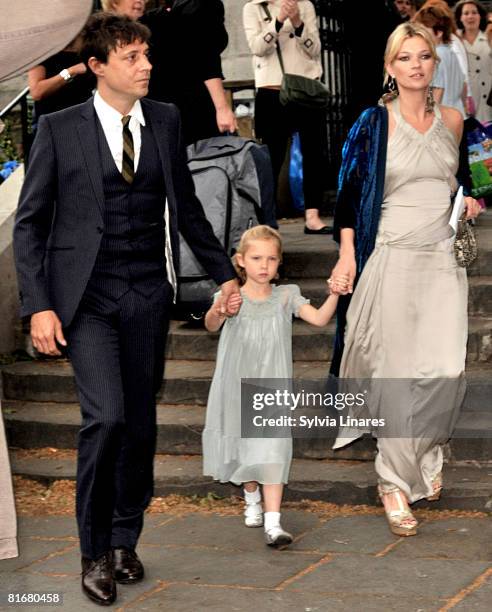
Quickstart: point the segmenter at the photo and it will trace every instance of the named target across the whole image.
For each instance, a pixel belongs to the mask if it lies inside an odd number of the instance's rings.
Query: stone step
[[[282,275],[290,279],[296,279],[327,278],[337,259],[338,252],[336,244],[331,236],[312,236],[306,237],[302,232],[302,224],[298,222],[280,224],[280,230],[284,240],[284,249]],[[477,241],[479,250],[477,259],[469,269],[470,276],[492,276],[492,211],[487,211],[479,220],[476,226]]]
[[[215,360],[220,333],[210,333],[203,329],[190,324],[177,321],[172,321],[170,328],[166,352],[167,359],[178,360],[196,359],[206,361]],[[331,357],[335,331],[335,322],[331,321],[325,328],[316,328],[302,321],[295,320],[293,324],[293,357],[295,362],[308,361],[328,361]],[[471,317],[469,321],[469,336],[467,358],[468,362],[492,360],[492,317]]]
[[[492,276],[469,276],[469,299],[468,303],[469,315],[474,316],[492,316]]]
[[[12,400],[45,402],[78,402],[72,368],[67,360],[42,361],[19,362],[2,368],[3,398]],[[166,404],[206,404],[208,392],[215,365],[213,361],[171,360],[167,362],[164,382],[158,394],[158,402]],[[489,404],[492,387],[492,363],[476,363],[467,365],[467,375],[470,382],[480,393],[479,399],[473,400],[474,406],[485,400],[487,392]],[[296,361],[294,365],[294,378],[306,380],[325,380],[329,371],[329,361]]]
[[[9,446],[28,449],[50,447],[60,449],[74,449],[77,445],[77,436],[80,425],[80,411],[77,403],[27,402],[4,400],[2,405]],[[205,420],[205,406],[195,405],[171,405],[159,404],[157,410],[157,452],[166,454],[187,455],[201,454],[201,435]],[[490,401],[479,410],[472,410],[472,406],[465,399],[465,404],[452,439],[447,446],[446,454],[450,461],[466,459],[479,461],[492,460],[492,412]],[[374,440],[368,437],[337,451],[332,450],[333,438],[298,438],[294,440],[294,455],[299,458],[312,459],[369,460],[374,458],[376,447]]]
[[[485,211],[480,215],[479,220],[479,224],[480,228],[492,228],[492,211],[489,206],[489,209]]]
[[[170,327],[166,349],[166,359],[178,360],[194,359],[208,361],[215,360],[220,333],[209,333],[204,328],[177,321],[172,321]],[[335,330],[335,322],[331,321],[328,326],[321,328],[311,326],[302,321],[297,320],[293,321],[293,355],[294,361],[327,361],[331,356]]]
[[[2,368],[3,393],[5,398],[29,401],[76,402],[77,398],[72,368],[67,360],[45,360],[41,361],[19,362]],[[158,399],[161,403],[174,404],[202,404],[206,403],[210,383],[215,367],[215,361],[181,360],[171,360],[166,363],[166,369],[164,383],[158,395]],[[328,361],[294,362],[294,377],[301,379],[313,378],[323,380],[328,376],[329,366]]]
[[[372,462],[345,462],[325,460],[314,461],[295,459],[292,466],[289,482],[285,492],[285,500],[320,500],[340,504],[377,504],[376,491],[376,477]],[[426,506],[437,509],[454,509],[488,511],[492,510],[492,465],[465,464],[449,466],[444,467],[444,480],[445,490],[439,502],[417,502],[416,507]],[[159,496],[174,494],[205,496],[213,492],[220,496],[241,495],[241,489],[232,485],[223,485],[203,476],[201,458],[157,455],[155,460],[154,481],[154,495]],[[25,458],[21,452],[13,451],[11,455],[13,473],[47,483],[60,479],[75,479],[75,455],[65,458]]]
[[[492,276],[469,276],[469,289],[468,312],[470,317],[492,317]],[[312,305],[319,307],[327,297],[327,290],[326,277],[321,278],[283,278],[279,284],[287,284],[291,283],[299,286],[303,296],[311,300]]]

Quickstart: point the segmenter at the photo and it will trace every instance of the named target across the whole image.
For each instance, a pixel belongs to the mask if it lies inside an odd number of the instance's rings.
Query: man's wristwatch
[[[61,76],[62,77],[64,81],[69,82],[73,80],[73,77],[68,70],[69,69],[64,69],[59,72],[59,76]]]

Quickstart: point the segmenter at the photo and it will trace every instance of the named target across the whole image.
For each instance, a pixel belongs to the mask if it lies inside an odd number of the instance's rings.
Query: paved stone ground
[[[487,611],[491,609],[492,593],[492,521],[488,518],[453,518],[445,517],[422,521],[418,537],[398,538],[391,534],[381,516],[361,515],[322,520],[316,514],[300,511],[286,511],[283,523],[296,536],[293,546],[281,551],[271,550],[263,544],[262,529],[245,529],[241,517],[196,512],[182,516],[159,514],[148,515],[138,551],[146,567],[146,579],[138,585],[119,587],[117,602],[112,609],[138,611],[171,610],[175,612],[228,611],[284,612],[345,611],[354,612],[389,611],[393,612],[468,611]],[[20,518],[19,530],[20,558],[0,562],[0,593],[63,592],[63,610],[78,611],[99,609],[83,596],[80,590],[78,542],[73,517],[53,517]],[[42,610],[47,608],[29,605],[28,609]]]

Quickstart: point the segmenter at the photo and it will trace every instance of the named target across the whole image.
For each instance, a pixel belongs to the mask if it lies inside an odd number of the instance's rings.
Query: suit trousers
[[[82,421],[78,442],[76,510],[82,557],[96,559],[112,547],[124,546],[134,550],[143,525],[143,514],[153,495],[153,463],[156,441],[156,395],[161,385],[163,376],[165,343],[168,329],[172,290],[167,280],[148,298],[131,289],[116,301],[90,291],[86,292],[73,321],[66,330],[67,351],[73,366],[81,409]]]
[[[326,114],[324,110],[297,108],[290,105],[284,107],[280,102],[278,89],[258,88],[255,100],[255,134],[268,147],[271,158],[274,177],[274,184],[276,189],[281,169],[285,159],[289,137],[295,132],[299,132],[300,142],[303,159],[303,188],[305,204],[305,209],[320,209],[323,203],[324,183],[327,170],[326,165]]]

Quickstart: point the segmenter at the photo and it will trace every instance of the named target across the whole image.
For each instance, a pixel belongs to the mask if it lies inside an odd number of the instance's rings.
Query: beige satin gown
[[[379,437],[375,466],[382,488],[400,487],[412,502],[432,494],[431,480],[442,468],[443,457],[441,446],[450,436],[464,393],[464,375],[467,335],[467,279],[465,269],[457,267],[453,251],[453,232],[448,224],[451,210],[450,197],[457,187],[455,176],[458,164],[458,148],[454,135],[444,124],[437,106],[432,127],[423,135],[402,118],[397,98],[391,106],[396,125],[388,143],[384,198],[375,248],[362,273],[348,309],[344,351],[340,374],[343,378],[383,378],[420,379],[412,387],[413,395],[384,406],[384,397],[374,411],[378,416],[403,422],[414,411],[433,424],[429,437],[403,438]],[[339,448],[359,436],[342,431],[333,448]],[[452,387],[440,388],[438,378],[457,382]],[[433,389],[428,386],[429,378],[435,382]]]

